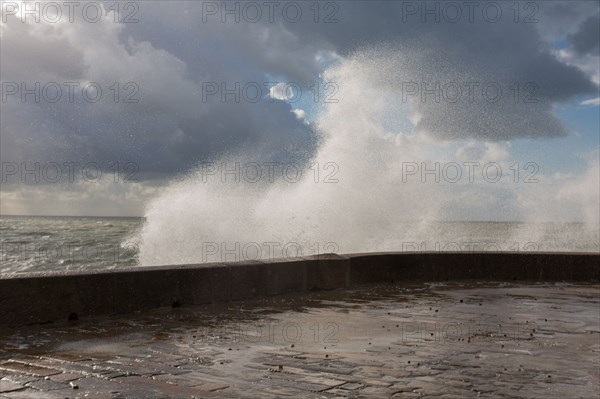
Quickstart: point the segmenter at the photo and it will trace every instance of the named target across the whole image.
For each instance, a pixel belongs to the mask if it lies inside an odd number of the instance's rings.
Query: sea
[[[143,218],[104,217],[9,216],[0,216],[0,238],[1,248],[0,273],[5,274],[39,272],[79,271],[105,269],[113,269],[119,267],[133,267],[137,265],[138,248],[134,245],[127,243],[127,239],[142,226]]]
[[[0,276],[28,273],[44,273],[92,271],[130,268],[145,266],[139,262],[140,248],[136,240],[145,222],[144,218],[126,217],[71,217],[39,216],[0,216]],[[540,225],[527,225],[511,222],[438,222],[435,240],[424,241],[420,240],[406,241],[384,249],[409,252],[420,251],[513,251],[530,252],[541,251],[564,252],[600,252],[598,230],[581,223],[547,223]],[[519,240],[515,240],[515,230],[524,232]],[[338,253],[354,252],[354,247],[351,252],[338,247]],[[196,263],[202,263],[202,259],[198,258]],[[248,260],[234,258],[228,260]],[[364,251],[372,249],[365,246]]]

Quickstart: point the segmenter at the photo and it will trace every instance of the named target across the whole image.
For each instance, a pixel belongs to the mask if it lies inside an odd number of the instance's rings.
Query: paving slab
[[[534,398],[599,397],[600,390],[600,284],[554,284],[458,283],[389,284],[224,303],[166,308],[123,316],[106,316],[67,322],[4,328],[0,331],[0,398],[281,398],[377,398],[384,397],[407,398]]]

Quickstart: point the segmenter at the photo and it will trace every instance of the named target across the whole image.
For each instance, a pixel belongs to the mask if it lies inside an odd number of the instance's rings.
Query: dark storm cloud
[[[258,50],[247,55],[230,48],[235,38],[205,29],[180,31],[155,45],[144,35],[128,35],[129,30],[143,32],[146,28],[129,28],[110,23],[86,24],[73,24],[61,27],[35,25],[9,21],[3,40],[2,79],[5,84],[24,83],[29,90],[49,83],[59,85],[63,90],[62,100],[52,104],[43,94],[39,100],[30,94],[23,98],[21,88],[2,103],[2,161],[7,162],[94,162],[106,167],[115,162],[135,162],[139,167],[141,176],[148,178],[162,177],[184,172],[198,163],[226,153],[250,152],[260,161],[306,159],[314,148],[316,137],[310,128],[293,114],[291,105],[268,98],[268,82],[263,67],[248,56],[258,57]],[[81,84],[75,92],[74,101],[68,101],[65,83],[92,81],[103,89],[102,100],[92,103],[82,100]],[[122,101],[133,90],[124,90],[124,84],[132,82],[139,91],[133,97],[133,104]],[[230,91],[239,83],[238,98],[234,95],[221,96],[221,83]],[[258,99],[253,91],[242,92],[244,85],[258,86],[262,90]],[[120,84],[120,98],[117,103],[114,99],[114,83]],[[208,85],[217,85],[219,93],[207,95]],[[165,25],[178,26],[178,16],[173,16]],[[162,26],[153,25],[159,33]],[[276,53],[285,54],[282,48]]]
[[[542,36],[551,41],[558,37],[574,33],[583,21],[591,15],[596,14],[600,8],[600,3],[596,1],[552,0],[554,1],[540,1],[535,3],[539,6],[539,23],[536,23],[536,27]]]
[[[315,23],[308,15],[296,24],[281,20],[222,24],[218,19],[203,23],[201,2],[141,2],[136,24],[114,24],[109,21],[60,25],[25,24],[12,20],[2,29],[2,82],[26,82],[30,87],[37,82],[98,82],[106,91],[102,101],[92,104],[77,99],[74,103],[21,102],[17,96],[2,104],[2,161],[55,161],[136,162],[146,177],[170,176],[186,170],[195,164],[226,153],[249,152],[264,161],[272,159],[305,159],[316,146],[316,135],[290,112],[294,106],[280,101],[222,101],[218,95],[205,102],[202,97],[205,82],[232,84],[254,82],[260,85],[274,77],[308,87],[318,81],[320,72],[338,55],[351,58],[356,50],[384,42],[390,48],[400,45],[406,59],[386,64],[390,67],[407,66],[388,82],[379,80],[376,64],[370,78],[374,85],[402,90],[402,79],[443,83],[471,79],[481,83],[498,82],[506,89],[513,82],[535,82],[539,87],[536,104],[512,104],[507,96],[498,104],[477,104],[460,107],[447,103],[417,103],[414,110],[422,115],[416,129],[441,138],[472,138],[484,140],[507,140],[520,137],[556,137],[567,133],[551,112],[551,106],[577,95],[593,92],[598,89],[577,67],[567,66],[550,54],[548,44],[540,38],[540,27],[553,25],[544,19],[544,4],[540,2],[540,22],[531,24],[515,23],[506,5],[503,18],[495,24],[483,19],[480,9],[472,23],[464,16],[459,23],[422,21],[420,14],[407,16],[405,2],[337,2],[336,23]],[[110,88],[115,82],[139,85],[138,104],[109,101]],[[572,39],[588,49],[588,24],[587,20]],[[385,67],[384,53],[374,53],[372,57]],[[582,21],[581,11],[576,11],[571,20]]]
[[[568,36],[569,40],[573,45],[574,49],[581,55],[589,53],[598,55],[600,50],[600,13],[595,14],[586,19],[580,26],[577,32]]]

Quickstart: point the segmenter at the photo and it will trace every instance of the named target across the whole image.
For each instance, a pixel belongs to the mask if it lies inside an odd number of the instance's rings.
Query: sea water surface
[[[139,249],[136,238],[144,223],[144,218],[88,217],[1,216],[0,221],[0,274],[7,275],[16,273],[105,270],[119,268],[132,268],[141,265],[138,259]],[[387,242],[370,242],[369,238],[365,237],[365,250],[418,251],[519,251],[523,252],[552,251],[600,252],[599,231],[581,223],[552,223],[530,224],[507,222],[437,222],[429,240],[395,240],[391,236]],[[195,243],[198,256],[196,263],[222,261],[251,260],[248,256],[254,256],[240,248],[239,253],[228,252],[225,259],[208,258],[202,254],[203,243]],[[316,251],[312,246],[300,255],[313,255]],[[338,248],[338,253],[350,253],[353,249]],[[236,248],[233,244],[227,242],[228,248]],[[215,246],[224,243],[210,243]],[[407,221],[407,229],[412,228]],[[294,252],[289,256],[299,255]]]
[[[0,240],[1,246],[0,273],[44,272],[59,271],[80,271],[94,269],[109,269],[117,267],[131,267],[137,265],[137,247],[125,241],[143,224],[143,218],[99,217],[64,217],[42,216],[0,216]]]

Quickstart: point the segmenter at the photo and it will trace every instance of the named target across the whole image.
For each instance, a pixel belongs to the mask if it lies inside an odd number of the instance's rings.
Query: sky
[[[599,136],[600,93],[600,1],[476,2],[339,1],[255,2],[146,1],[74,2],[71,9],[63,2],[18,2],[2,0],[0,34],[0,80],[3,88],[0,109],[0,155],[2,167],[1,214],[142,216],[168,186],[189,178],[203,163],[236,158],[266,162],[308,164],[325,145],[339,140],[339,154],[354,141],[353,136],[335,133],[349,115],[366,113],[357,123],[389,145],[412,149],[406,163],[497,162],[509,178],[514,164],[523,176],[532,171],[542,182],[533,188],[514,185],[499,195],[488,186],[476,193],[501,200],[527,191],[531,198],[547,195],[555,199],[555,208],[543,212],[567,218],[597,217]],[[454,214],[463,219],[508,219],[520,217],[510,201],[505,212],[498,206],[459,210]],[[582,214],[563,209],[593,208]],[[471,187],[452,187],[457,193]]]

